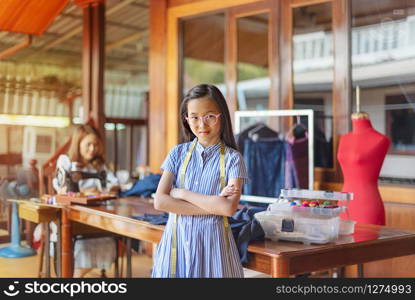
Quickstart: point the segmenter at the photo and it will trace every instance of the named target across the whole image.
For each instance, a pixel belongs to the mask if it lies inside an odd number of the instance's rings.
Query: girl
[[[76,162],[82,167],[82,171],[87,172],[97,172],[104,169],[107,174],[107,189],[114,192],[119,190],[118,179],[104,166],[104,148],[102,140],[99,133],[94,127],[87,125],[78,125],[71,139],[71,143],[68,151],[68,155],[71,162]],[[103,237],[99,238],[94,238],[76,239],[74,246],[74,258],[75,264],[74,277],[83,277],[93,268],[108,269],[114,261],[116,256],[115,241],[113,237]],[[92,178],[79,181],[79,187],[81,192],[104,192],[99,179]],[[67,187],[59,187],[55,178],[52,183],[59,194],[66,193]]]
[[[180,113],[183,133],[188,142],[175,146],[170,152],[161,167],[163,173],[156,193],[154,205],[156,209],[169,212],[169,219],[155,255],[152,277],[243,277],[243,271],[237,248],[226,217],[233,215],[239,203],[241,187],[248,175],[241,155],[237,150],[231,126],[230,114],[224,97],[215,86],[204,84],[193,87],[187,94],[181,105]]]

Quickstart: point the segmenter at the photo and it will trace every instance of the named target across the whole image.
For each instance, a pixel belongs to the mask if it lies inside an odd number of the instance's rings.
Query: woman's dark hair
[[[220,138],[227,146],[237,150],[235,139],[233,133],[230,115],[228,107],[226,101],[224,97],[220,91],[216,86],[208,84],[199,84],[190,89],[185,96],[182,102],[180,107],[181,125],[183,135],[186,142],[193,140],[195,136],[191,130],[189,125],[186,119],[188,112],[187,108],[188,106],[188,102],[194,99],[203,98],[207,98],[215,101],[218,107],[221,114],[221,125]]]

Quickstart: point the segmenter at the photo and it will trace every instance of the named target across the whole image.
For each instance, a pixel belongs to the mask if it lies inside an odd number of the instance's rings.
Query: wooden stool
[[[73,236],[81,235],[85,238],[111,237],[114,237],[116,241],[116,255],[114,263],[114,277],[122,277],[123,271],[123,262],[124,252],[126,255],[126,276],[131,279],[132,275],[132,271],[131,248],[131,238],[122,237],[97,228],[76,222],[73,222]],[[105,270],[101,270],[101,277],[105,279],[106,275]],[[119,248],[119,243],[127,245],[125,247],[121,246],[121,252]],[[119,258],[121,258],[121,271],[120,269]],[[73,242],[73,247],[75,244]]]

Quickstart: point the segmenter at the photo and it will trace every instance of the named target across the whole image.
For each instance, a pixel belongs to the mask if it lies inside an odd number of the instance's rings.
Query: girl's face
[[[193,133],[198,139],[199,143],[206,147],[206,146],[213,145],[219,142],[220,138],[221,124],[221,118],[219,109],[215,101],[211,99],[207,98],[199,98],[197,99],[193,99],[188,102],[187,107],[188,113],[187,117],[187,121]]]
[[[100,141],[96,135],[92,134],[88,134],[81,140],[80,145],[80,153],[83,160],[87,162],[91,161],[95,156],[99,153],[101,145]]]

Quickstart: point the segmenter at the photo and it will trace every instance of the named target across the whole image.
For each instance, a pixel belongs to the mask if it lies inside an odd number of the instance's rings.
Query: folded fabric
[[[245,207],[235,212],[233,216],[229,218],[229,223],[237,246],[241,261],[242,265],[246,266],[249,260],[248,251],[248,247],[249,243],[259,240],[264,240],[265,234],[259,222],[254,218],[254,214],[258,212],[266,210],[266,207]]]
[[[247,249],[250,242],[258,240],[262,240],[265,238],[265,234],[259,222],[254,218],[254,214],[261,211],[263,211],[267,208],[261,207],[244,207],[236,211],[233,216],[228,218],[229,222],[238,250],[242,265],[247,265],[249,258]],[[144,214],[144,216],[132,216],[132,218],[148,222],[154,225],[165,225],[167,222],[169,214],[167,213],[163,213],[161,214]]]
[[[144,216],[132,216],[132,218],[139,220],[145,221],[151,223],[149,224],[158,225],[164,225],[167,223],[168,217],[168,213],[164,213],[160,214],[144,214]]]
[[[132,187],[128,190],[120,193],[119,195],[120,197],[129,196],[135,196],[150,197],[152,193],[156,192],[158,184],[160,180],[161,176],[161,174],[155,174],[151,173],[151,174],[147,176],[140,180],[137,180]]]

